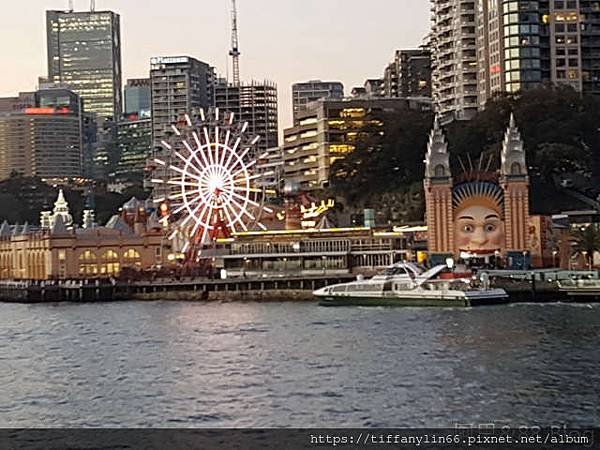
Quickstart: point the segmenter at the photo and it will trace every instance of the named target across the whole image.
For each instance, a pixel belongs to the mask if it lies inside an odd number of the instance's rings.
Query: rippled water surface
[[[0,304],[0,427],[84,426],[176,427],[449,426],[460,423],[600,425],[600,305],[516,305],[469,309],[411,309],[324,308],[302,303],[261,304],[253,303],[206,304],[155,302],[99,304],[20,305]]]

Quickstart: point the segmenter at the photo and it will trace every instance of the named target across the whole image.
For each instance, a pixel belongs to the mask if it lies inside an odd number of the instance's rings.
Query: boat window
[[[384,286],[381,284],[373,284],[369,283],[367,284],[360,284],[352,285],[348,286],[348,291],[355,292],[365,292],[382,291]]]
[[[399,276],[397,275],[403,276],[408,275],[412,277],[413,274],[409,271],[407,271],[405,267],[389,267],[384,270],[383,275],[388,276]]]
[[[337,286],[332,288],[332,292],[345,292],[346,290],[346,286]]]

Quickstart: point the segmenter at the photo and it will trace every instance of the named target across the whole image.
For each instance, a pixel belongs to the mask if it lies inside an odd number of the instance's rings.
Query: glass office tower
[[[81,96],[86,111],[96,113],[100,117],[118,119],[121,115],[122,107],[121,94],[122,80],[121,75],[120,18],[118,14],[108,11],[92,12],[88,11],[80,12],[46,11],[47,25],[48,81],[67,87]]]

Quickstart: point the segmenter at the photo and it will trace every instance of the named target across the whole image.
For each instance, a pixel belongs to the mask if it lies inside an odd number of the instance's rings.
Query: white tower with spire
[[[520,177],[527,176],[527,169],[526,156],[522,139],[513,114],[511,113],[508,129],[506,130],[501,153],[501,174],[504,176],[513,176]]]
[[[60,189],[57,200],[54,204],[54,207],[52,217],[52,227],[56,221],[57,217],[60,216],[64,225],[68,227],[73,225],[73,219],[70,213],[69,208],[62,189]]]
[[[506,250],[518,256],[527,251],[528,247],[529,203],[529,181],[524,144],[516,124],[515,117],[511,114],[509,125],[505,134],[501,153],[500,184],[504,191],[505,217],[506,241]]]
[[[426,164],[426,177],[433,178],[444,178],[450,176],[450,165],[449,161],[448,146],[438,120],[437,117],[434,122],[434,128],[431,130],[425,162]]]
[[[448,146],[442,129],[436,117],[430,136],[425,161],[425,177],[424,182],[426,205],[426,215],[428,230],[428,238],[430,258],[442,261],[454,254],[454,225],[452,204],[453,200],[452,190],[453,184],[449,159]]]

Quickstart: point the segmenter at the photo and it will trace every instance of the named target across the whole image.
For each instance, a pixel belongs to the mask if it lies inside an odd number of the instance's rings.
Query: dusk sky
[[[395,49],[417,47],[429,30],[429,1],[420,0],[238,0],[241,60],[241,77],[243,81],[269,79],[278,83],[280,127],[291,125],[291,86],[293,82],[315,79],[343,81],[347,95],[355,85],[362,85],[366,78],[380,77],[386,64],[391,60]],[[150,57],[155,56],[189,55],[212,64],[223,77],[230,66],[227,54],[230,46],[230,0],[97,0],[97,10],[111,9],[121,15],[123,79],[148,76]],[[3,1],[3,20],[0,44],[0,53],[4,62],[0,78],[0,96],[7,96],[34,89],[39,75],[47,75],[46,60],[45,11],[51,9],[67,9],[68,0]],[[89,0],[74,0],[76,10],[89,9]]]

